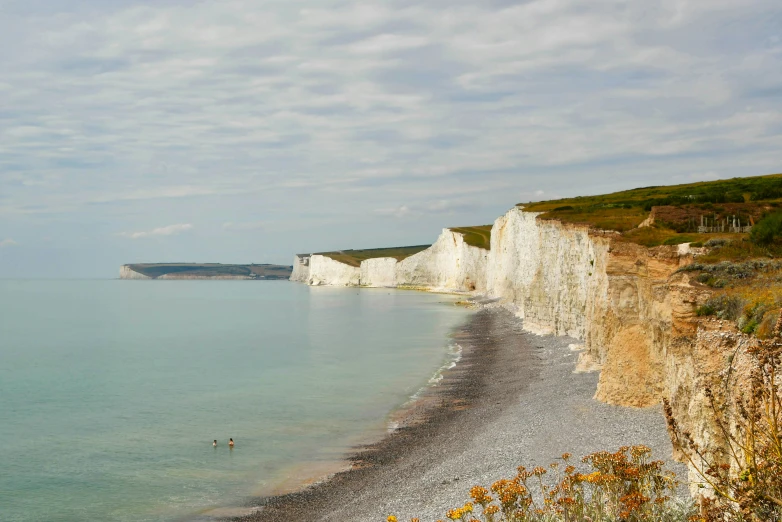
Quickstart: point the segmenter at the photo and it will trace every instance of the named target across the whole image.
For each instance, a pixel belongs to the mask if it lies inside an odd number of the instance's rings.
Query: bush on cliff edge
[[[760,245],[770,245],[776,242],[782,241],[782,212],[776,212],[766,216],[753,227],[750,233],[750,238],[753,243]]]

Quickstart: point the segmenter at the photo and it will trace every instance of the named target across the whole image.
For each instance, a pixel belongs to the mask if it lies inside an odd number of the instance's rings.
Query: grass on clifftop
[[[430,247],[432,245],[418,245],[416,246],[410,246],[386,248],[355,250],[349,250],[315,253],[318,255],[323,255],[341,263],[356,267],[360,266],[361,261],[375,258],[390,257],[400,261]]]
[[[450,228],[451,231],[462,234],[465,242],[469,245],[488,250],[490,250],[491,242],[491,233],[492,225],[480,225],[482,226],[460,227]]]
[[[657,229],[668,229],[676,234],[695,233],[702,217],[718,222],[735,215],[746,225],[758,220],[766,213],[782,206],[782,174],[770,175],[669,186],[657,186],[641,188],[604,195],[588,196],[521,204],[525,211],[543,212],[541,219],[555,219],[563,222],[588,224],[596,228],[624,233],[634,229],[653,213]],[[660,234],[659,243],[652,238],[637,242],[653,246],[672,239],[673,234]]]

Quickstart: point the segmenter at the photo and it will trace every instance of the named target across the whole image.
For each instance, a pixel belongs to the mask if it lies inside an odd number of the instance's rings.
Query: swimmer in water
[[[234,446],[234,442],[232,438],[231,439],[230,437],[228,445],[232,450]]]
[[[213,447],[217,447],[217,441],[216,438],[213,442]]]

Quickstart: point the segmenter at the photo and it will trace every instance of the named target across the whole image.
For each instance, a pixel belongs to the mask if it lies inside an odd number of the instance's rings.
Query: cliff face
[[[591,234],[586,226],[563,225],[557,222],[539,221],[536,213],[529,213],[515,207],[496,221],[493,228],[487,271],[487,290],[489,295],[500,298],[506,304],[514,308],[519,316],[525,319],[525,327],[540,333],[551,333],[585,339],[595,302],[602,299],[606,289],[605,269],[609,244],[609,238]]]
[[[384,257],[386,258],[375,258],[366,260],[361,263],[360,270],[360,284],[363,286],[376,287],[393,287],[397,286],[396,270],[398,262],[395,258]]]
[[[133,270],[127,265],[121,265],[119,273],[119,279],[133,280],[152,279],[147,276],[137,272]]]
[[[296,255],[294,257],[293,268],[290,280],[297,282],[308,283],[310,274],[310,255]]]
[[[398,263],[396,267],[396,285],[404,286],[429,287],[433,289],[483,293],[486,291],[486,270],[489,251],[465,243],[463,234],[444,229],[432,247],[407,258]]]
[[[323,285],[336,286],[358,286],[360,283],[360,268],[347,265],[334,260],[328,257],[320,255],[312,255],[310,258],[310,269],[309,273],[308,284],[315,286]]]

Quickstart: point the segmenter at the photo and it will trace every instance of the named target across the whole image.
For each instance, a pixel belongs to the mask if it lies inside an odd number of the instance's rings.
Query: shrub
[[[716,315],[719,319],[736,320],[741,317],[745,303],[743,299],[737,296],[720,295],[708,299],[706,303],[695,310],[698,316],[707,316]]]
[[[606,522],[670,522],[686,520],[692,509],[691,505],[677,506],[670,496],[678,484],[673,473],[665,470],[663,461],[651,461],[651,450],[646,446],[621,447],[615,453],[599,452],[582,457],[582,463],[588,465],[587,473],[581,473],[571,463],[569,454],[562,455],[562,463],[552,463],[548,468],[539,467],[529,470],[520,465],[515,478],[498,480],[489,488],[475,486],[470,491],[471,501],[446,512],[447,519],[481,522],[571,522],[588,520]],[[550,482],[545,479],[548,474],[556,478]],[[392,514],[387,520],[397,520]]]
[[[715,314],[716,313],[716,309],[712,306],[708,304],[700,306],[696,310],[696,315],[699,316],[711,316]]]
[[[772,337],[773,333],[774,325],[779,321],[780,317],[780,312],[778,311],[774,313],[767,313],[762,321],[761,321],[756,330],[756,336],[761,339],[767,339]]]
[[[705,246],[710,248],[719,247],[723,246],[724,245],[729,242],[727,239],[723,238],[714,238],[707,241],[706,240]]]
[[[775,212],[766,216],[757,223],[752,229],[750,233],[750,238],[753,243],[760,245],[769,245],[779,240],[782,240],[782,212]]]

